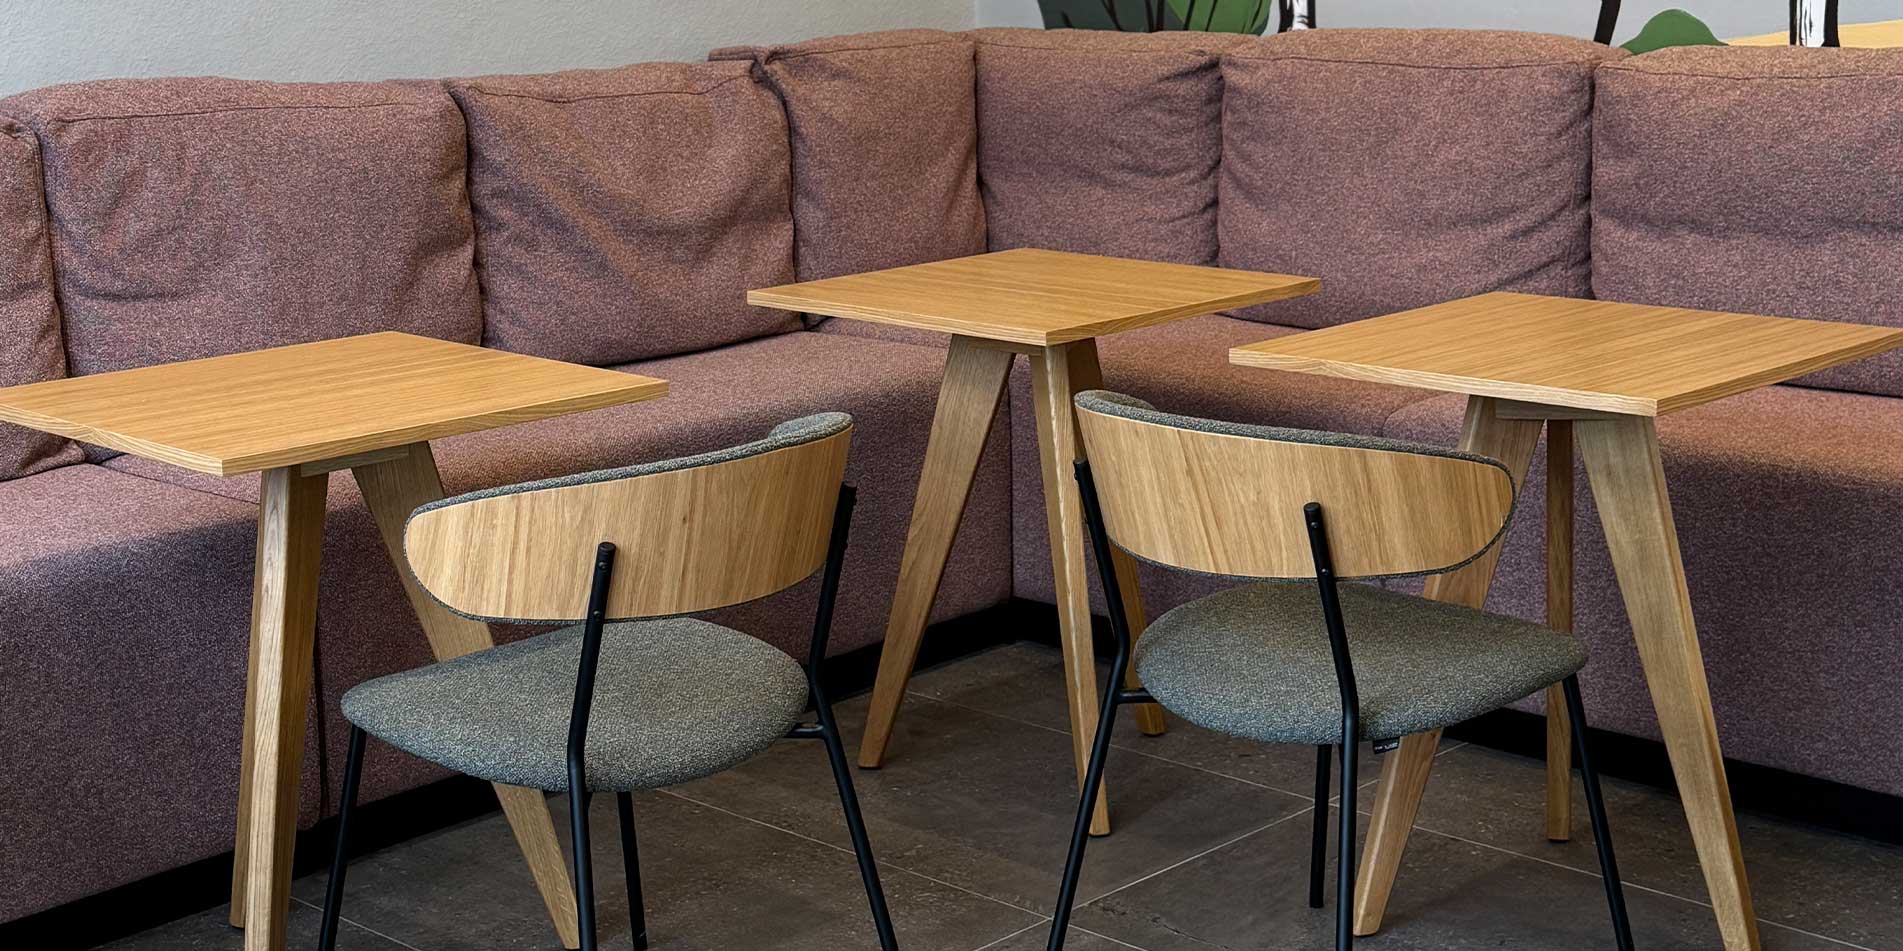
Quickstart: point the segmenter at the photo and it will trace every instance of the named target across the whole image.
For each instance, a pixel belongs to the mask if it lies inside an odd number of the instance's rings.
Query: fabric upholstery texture
[[[1259,741],[1319,745],[1340,742],[1342,704],[1319,594],[1314,583],[1261,583],[1242,585],[1172,609],[1154,620],[1136,644],[1135,667],[1144,685],[1165,708],[1204,728]],[[1576,639],[1529,622],[1351,582],[1337,587],[1357,686],[1362,739],[1389,739],[1448,726],[1509,704],[1580,671],[1587,654]]]
[[[746,305],[746,289],[790,283],[794,275],[790,164],[785,117],[775,96],[753,80],[746,63],[648,63],[614,69],[458,80],[449,86],[470,128],[470,176],[487,346],[598,366],[691,351],[799,328],[796,315]]]
[[[724,48],[711,54],[715,60],[750,60],[784,103],[792,144],[796,262],[799,280],[810,280],[979,253],[985,249],[984,211],[978,194],[974,84],[974,42],[967,36],[931,30],[901,30],[816,39],[784,46]]]
[[[1435,395],[1419,389],[1234,366],[1228,362],[1228,348],[1300,331],[1219,315],[1208,315],[1100,338],[1098,344],[1106,387],[1189,414],[1264,424],[1370,435],[1378,434],[1392,412]],[[1018,596],[1050,603],[1055,598],[1046,513],[1029,373],[1021,361],[1012,376],[1010,394],[1012,461],[1014,584]],[[1227,582],[1140,565],[1143,600],[1153,613],[1220,590]],[[1088,573],[1095,611],[1106,611],[1093,566]],[[827,323],[827,330],[850,321]]]
[[[0,388],[65,377],[66,362],[53,286],[37,138],[26,128],[0,115]],[[21,477],[80,460],[80,449],[69,441],[10,424],[0,422],[0,481]]]
[[[1890,672],[1903,667],[1903,642],[1892,634],[1903,611],[1903,591],[1895,583],[1895,526],[1903,521],[1903,417],[1891,398],[1777,385],[1659,418],[1658,426],[1671,503],[1724,753],[1732,758],[1903,796],[1903,762],[1892,754],[1903,743]],[[1577,470],[1575,629],[1594,659],[1580,681],[1594,726],[1657,739],[1658,727],[1583,465]],[[1534,460],[1513,526],[1509,531],[1487,608],[1530,620],[1544,619],[1543,450]],[[1395,412],[1382,432],[1396,438],[1453,444],[1461,426],[1463,398],[1445,395]]]
[[[1597,74],[1593,187],[1593,290],[1600,298],[1706,309],[1903,326],[1903,191],[1896,184],[1897,147],[1903,140],[1903,50],[1697,47],[1659,51],[1610,66]],[[1903,353],[1894,352],[1806,376],[1804,384],[1903,397]]]
[[[679,618],[608,625],[604,631],[584,758],[589,789],[627,791],[673,785],[722,772],[761,751],[796,724],[808,701],[805,672],[786,654],[745,634],[701,620]],[[568,788],[566,747],[584,632],[579,625],[359,685],[343,696],[343,713],[356,725],[407,752],[486,780],[553,791]]]
[[[80,375],[384,330],[399,330],[470,343],[480,340],[463,122],[450,97],[435,82],[286,84],[216,79],[151,79],[94,82],[36,90],[0,103],[36,131],[43,150],[55,269],[71,372]]]
[[[231,850],[242,734],[256,506],[78,463],[0,484],[0,694],[0,919],[12,919]],[[305,749],[298,825],[314,823],[324,809],[315,743]]]
[[[970,34],[977,40],[977,102],[980,180],[990,250],[1032,247],[1202,265],[1216,263],[1217,169],[1222,155],[1220,53],[1244,41],[1243,36],[1180,31],[1146,34],[1085,30],[986,29]]]
[[[1234,48],[1224,58],[1223,154],[1218,208],[1222,265],[1319,277],[1324,289],[1311,298],[1239,312],[1242,317],[1309,327],[1325,326],[1495,290],[1582,297],[1590,293],[1588,251],[1593,67],[1624,53],[1582,40],[1538,34],[1482,31],[1325,29],[1276,35]]]

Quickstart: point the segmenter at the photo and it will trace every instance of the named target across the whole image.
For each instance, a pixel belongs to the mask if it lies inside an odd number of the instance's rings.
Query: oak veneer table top
[[[1903,19],[1843,25],[1839,28],[1839,39],[1844,48],[1870,48],[1903,47]],[[1731,39],[1725,41],[1729,46],[1786,46],[1790,44],[1788,29],[1771,33]]]
[[[1236,347],[1229,352],[1234,364],[1342,377],[1610,414],[1658,416],[1903,346],[1903,330],[1881,326],[1760,316],[1498,292]]]
[[[385,332],[0,389],[0,420],[208,473],[225,476],[341,458],[454,435],[664,396],[668,385],[661,380],[395,332]]]
[[[1321,285],[1315,278],[1125,259],[1034,249],[1017,249],[749,291],[749,304],[828,316],[849,318],[1040,347],[1049,347],[1192,316],[1315,293]]]

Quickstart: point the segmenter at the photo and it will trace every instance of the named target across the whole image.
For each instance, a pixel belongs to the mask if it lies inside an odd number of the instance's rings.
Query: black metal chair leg
[[[1327,822],[1329,813],[1330,771],[1333,748],[1329,745],[1317,745],[1315,795],[1310,868],[1309,904],[1311,908],[1323,908],[1325,903],[1325,890],[1324,886],[1327,843]]]
[[[334,856],[327,887],[318,947],[320,951],[334,951],[340,916],[347,867],[349,823],[355,808],[360,786],[361,772],[367,736],[363,729],[352,726],[339,814]]]
[[[1582,776],[1586,799],[1614,926],[1616,943],[1620,951],[1633,951],[1633,939],[1597,771],[1590,756],[1586,739],[1587,725],[1577,676],[1568,678],[1562,683],[1571,721],[1576,757]]]
[[[1107,686],[1097,731],[1080,796],[1080,802],[1047,947],[1049,951],[1062,951],[1081,873],[1081,869],[1088,840],[1092,813],[1095,809],[1112,735],[1117,704],[1114,699],[1114,692],[1123,681],[1123,664],[1120,657]]]
[[[861,810],[851,778],[851,771],[830,703],[815,684],[814,695],[821,736],[829,757],[842,807],[873,917],[881,948],[885,951],[897,951],[898,944]]]
[[[1337,942],[1337,951],[1350,951],[1353,944],[1354,891],[1357,868],[1356,840],[1357,806],[1357,731],[1344,730],[1341,752],[1341,800],[1339,811]]]
[[[629,906],[630,927],[634,951],[645,951],[648,947],[647,929],[634,820],[632,797],[630,792],[619,792],[617,798],[622,848]]]
[[[577,909],[577,921],[580,938],[580,951],[597,951],[598,933],[592,872],[591,843],[588,818],[589,794],[571,773],[569,796]]]

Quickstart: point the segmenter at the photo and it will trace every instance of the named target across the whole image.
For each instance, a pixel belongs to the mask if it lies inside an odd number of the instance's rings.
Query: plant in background
[[[1186,30],[1259,34],[1264,30],[1275,12],[1284,5],[1283,0],[1038,0],[1046,28],[1110,29],[1131,32],[1155,32],[1167,30]]]

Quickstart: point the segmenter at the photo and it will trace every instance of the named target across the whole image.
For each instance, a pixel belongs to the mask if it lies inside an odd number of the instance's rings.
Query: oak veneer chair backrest
[[[1081,428],[1106,531],[1113,542],[1136,557],[1168,567],[1231,577],[1270,579],[1315,578],[1317,568],[1303,509],[1312,501],[1322,506],[1336,574],[1344,578],[1391,577],[1449,571],[1483,554],[1502,534],[1515,502],[1512,476],[1501,463],[1481,456],[1384,439],[1229,423],[1164,413],[1133,397],[1091,390],[1075,397]]]
[[[779,592],[811,576],[825,563],[851,437],[852,419],[842,413],[826,413],[784,423],[760,441],[700,455],[477,492],[426,505],[411,516],[405,531],[406,557],[421,587],[454,612],[479,620],[527,623],[570,623],[585,620],[599,543],[612,542],[617,549],[606,608],[608,621],[694,613],[748,601]]]

